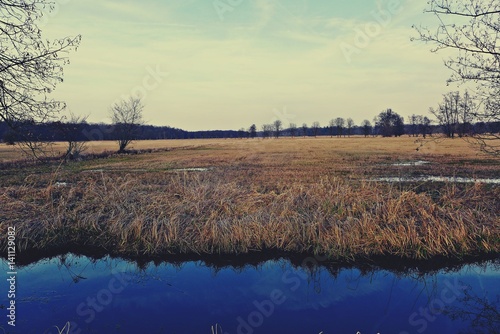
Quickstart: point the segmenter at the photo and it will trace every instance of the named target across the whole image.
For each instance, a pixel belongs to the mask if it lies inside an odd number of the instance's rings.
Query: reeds
[[[486,189],[480,184],[465,186],[459,189],[450,184],[442,188],[438,197],[399,188],[395,186],[331,177],[324,177],[312,183],[302,183],[299,178],[284,180],[257,180],[252,171],[232,171],[240,176],[232,178],[230,172],[224,169],[207,173],[157,172],[129,174],[119,173],[79,173],[65,186],[50,185],[43,187],[12,186],[0,188],[0,234],[0,247],[6,255],[6,231],[8,226],[16,225],[18,253],[70,248],[95,249],[119,255],[134,256],[159,256],[167,254],[239,254],[257,251],[327,254],[330,258],[345,260],[383,255],[395,255],[403,258],[424,259],[439,256],[458,258],[465,256],[500,252],[499,188]]]

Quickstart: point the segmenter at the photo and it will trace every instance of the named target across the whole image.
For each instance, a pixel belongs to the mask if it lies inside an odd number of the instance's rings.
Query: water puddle
[[[178,169],[174,169],[171,171],[180,172],[205,172],[210,170],[210,168],[180,168]]]
[[[401,177],[383,177],[371,179],[368,181],[381,182],[397,183],[408,182],[436,182],[459,183],[473,183],[496,184],[500,184],[500,179],[496,178],[477,178],[457,177],[435,176],[421,176]]]
[[[114,172],[150,172],[155,170],[143,169],[88,169],[90,170],[85,170],[82,172],[93,173]],[[213,169],[209,167],[205,168],[201,168],[196,167],[192,168],[184,168],[170,169],[164,170],[162,171],[179,172],[205,172],[210,170]]]
[[[424,161],[420,160],[418,161],[401,162],[392,164],[392,166],[421,166],[426,165],[431,163],[428,161]]]
[[[334,269],[320,265],[319,260],[310,257],[300,264],[293,265],[287,260],[271,260],[255,266],[212,268],[202,262],[164,263],[139,267],[134,263],[118,259],[106,258],[99,260],[67,255],[17,269],[16,314],[16,327],[9,327],[4,320],[1,326],[10,333],[35,333],[58,334],[56,326],[69,328],[68,333],[209,333],[217,325],[218,333],[382,333],[456,333],[461,331],[490,332],[498,327],[500,265],[496,262],[467,265],[452,271],[442,270],[424,274],[413,271],[395,273],[385,270]],[[6,289],[0,295],[0,315],[6,320],[8,302]],[[486,321],[472,322],[460,315],[484,317]],[[2,259],[1,271],[9,272],[7,263]]]

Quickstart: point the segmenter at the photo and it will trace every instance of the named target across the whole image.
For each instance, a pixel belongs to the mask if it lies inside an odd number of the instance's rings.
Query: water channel
[[[381,334],[390,333],[457,333],[462,332],[489,333],[500,329],[500,262],[495,260],[430,271],[409,268],[397,270],[374,267],[338,266],[322,263],[323,259],[305,258],[301,261],[275,259],[253,264],[233,266],[229,263],[223,266],[201,261],[143,263],[139,264],[121,259],[106,257],[97,259],[67,254],[17,268],[16,281],[16,327],[10,326],[5,320],[8,314],[7,285],[2,282],[0,333],[58,333],[323,333]],[[2,259],[2,272],[8,272],[7,262]]]

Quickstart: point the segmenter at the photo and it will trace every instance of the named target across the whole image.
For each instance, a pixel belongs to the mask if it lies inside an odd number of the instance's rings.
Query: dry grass
[[[462,141],[449,142],[452,147],[415,151],[414,139],[378,139],[368,138],[342,139],[319,138],[315,139],[188,141],[178,141],[176,150],[141,155],[113,157],[109,159],[65,165],[42,171],[31,169],[15,172],[23,175],[22,181],[12,181],[12,171],[4,171],[0,180],[0,249],[6,250],[6,227],[16,225],[18,246],[21,253],[69,248],[98,249],[111,253],[132,256],[172,254],[240,254],[255,251],[276,251],[327,254],[334,259],[366,258],[379,255],[396,255],[404,258],[419,259],[441,256],[456,257],[500,252],[500,227],[498,215],[500,211],[500,188],[476,184],[466,186],[442,185],[423,190],[417,185],[391,185],[362,181],[368,176],[400,171],[401,167],[391,168],[393,162],[419,159],[440,162],[439,166],[428,167],[434,172],[473,171],[478,174],[498,173],[499,165],[493,160],[467,152]],[[180,172],[172,169],[181,167],[212,167],[208,172]],[[456,161],[466,161],[461,168]],[[412,167],[408,174],[420,167]]]

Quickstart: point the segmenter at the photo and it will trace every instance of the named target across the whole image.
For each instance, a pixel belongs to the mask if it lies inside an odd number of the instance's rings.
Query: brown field
[[[17,245],[21,253],[92,249],[127,256],[159,256],[167,254],[239,254],[253,252],[317,253],[344,260],[386,255],[420,259],[442,256],[456,258],[498,253],[500,249],[500,186],[479,183],[465,184],[420,182],[390,184],[370,181],[373,177],[425,175],[489,178],[500,176],[500,161],[482,154],[463,140],[431,141],[422,146],[412,138],[312,138],[140,141],[132,147],[149,153],[109,156],[105,158],[75,162],[24,166],[12,161],[21,157],[18,152],[0,144],[0,207],[0,248],[6,251],[7,226],[16,226]],[[118,148],[114,142],[90,143],[87,152],[100,153]],[[415,166],[396,166],[392,164],[424,160],[429,163]],[[56,144],[54,151],[63,150],[62,144]],[[203,171],[184,168],[208,168]]]

